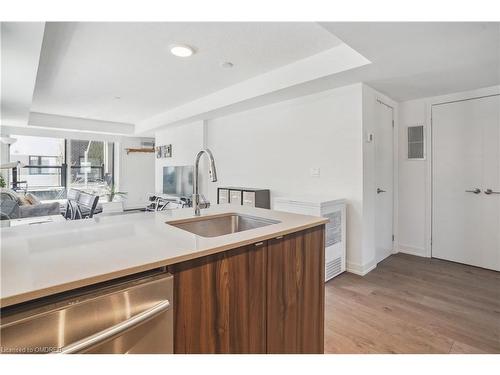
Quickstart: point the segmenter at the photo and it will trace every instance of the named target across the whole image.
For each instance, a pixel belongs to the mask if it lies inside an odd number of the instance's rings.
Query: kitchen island
[[[202,211],[202,218],[225,217],[235,214],[267,220],[272,224],[232,233],[208,237],[182,229],[182,224],[194,220],[192,208],[153,213],[139,213],[33,226],[1,229],[1,310],[32,301],[159,268],[166,268],[174,277],[174,352],[179,353],[323,353],[324,281],[324,225],[327,219],[255,208],[219,205]]]

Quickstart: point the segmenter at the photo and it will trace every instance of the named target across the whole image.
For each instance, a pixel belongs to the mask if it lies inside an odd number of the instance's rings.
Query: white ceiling
[[[360,23],[347,22],[343,23],[320,23],[324,28],[345,42],[338,47],[347,46],[368,60],[369,64],[355,64],[350,67],[336,71],[290,86],[285,90],[274,91],[239,103],[231,103],[229,98],[238,93],[236,89],[226,94],[226,106],[221,105],[216,109],[209,110],[200,104],[200,100],[191,102],[187,105],[165,112],[154,125],[171,124],[215,117],[320,91],[360,82],[366,83],[397,101],[401,101],[476,89],[500,84],[500,23],[447,23],[443,22],[431,23],[386,23],[382,22]],[[150,129],[149,124],[154,121],[146,121],[137,125],[135,130]]]
[[[1,51],[0,55],[1,59],[1,108],[0,112],[1,116],[2,124],[7,122],[12,125],[23,125],[27,122],[31,105],[43,35],[44,23],[2,22],[0,30],[1,38]]]
[[[316,23],[258,23],[47,23],[31,111],[128,123],[134,123],[218,90],[328,49],[340,44],[339,40]],[[184,43],[195,47],[198,51],[191,58],[183,59],[170,55],[169,46],[174,43]],[[227,70],[219,65],[226,60],[232,62],[234,67]]]
[[[352,83],[364,82],[398,101],[451,93],[500,84],[500,23],[267,23],[46,23],[43,35],[43,24],[2,24],[2,124],[8,115],[9,125],[26,122],[29,112],[54,115],[53,119],[46,116],[39,126],[68,123],[67,117],[91,119],[88,127],[124,128],[122,134],[129,133],[133,123],[136,131],[152,131],[159,126],[208,118]],[[177,42],[191,44],[198,49],[192,58],[182,59],[170,55],[168,45]],[[236,65],[231,70],[219,67],[222,61],[231,61]]]
[[[399,23],[379,22],[359,23],[322,23],[321,25],[333,33],[354,49],[370,60],[372,64],[339,75],[336,80],[352,82],[365,82],[398,101],[446,94],[500,84],[500,23],[460,22],[403,22]]]

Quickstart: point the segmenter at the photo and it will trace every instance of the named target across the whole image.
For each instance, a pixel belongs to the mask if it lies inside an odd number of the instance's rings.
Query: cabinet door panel
[[[281,239],[268,240],[267,277],[267,353],[323,353],[324,321],[324,225],[288,235]]]
[[[174,353],[266,353],[265,294],[266,248],[265,243],[261,246],[249,245],[228,252],[178,264],[170,268],[174,275]]]

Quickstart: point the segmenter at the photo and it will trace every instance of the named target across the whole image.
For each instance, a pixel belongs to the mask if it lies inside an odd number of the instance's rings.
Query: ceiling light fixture
[[[175,44],[170,46],[170,51],[174,56],[181,57],[188,57],[192,56],[195,52],[194,48],[191,47],[187,45],[179,44]]]

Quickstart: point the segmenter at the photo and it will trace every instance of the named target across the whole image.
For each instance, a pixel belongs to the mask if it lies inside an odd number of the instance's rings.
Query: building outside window
[[[29,155],[29,166],[40,166],[44,167],[53,166],[58,166],[59,162],[59,157],[55,156],[35,156]],[[38,174],[47,175],[59,174],[59,170],[56,168],[29,168],[29,174],[32,175]]]
[[[65,185],[64,177],[65,173],[64,168],[65,140],[61,138],[55,138],[15,135],[11,136],[17,141],[9,146],[9,157],[11,162],[18,161],[23,165],[19,172],[17,179],[23,183],[19,186],[25,187],[41,199],[55,199],[63,192]],[[10,181],[12,181],[12,173],[10,173]]]
[[[20,185],[36,195],[41,199],[65,199],[67,187],[88,191],[94,194],[104,195],[114,179],[114,142],[95,141],[58,138],[11,135],[17,141],[10,146],[9,157],[11,162],[20,161],[22,166],[16,180],[24,182]],[[12,181],[12,173],[10,173],[10,181]]]
[[[111,142],[97,141],[77,140],[72,139],[68,141],[69,152],[68,153],[68,162],[70,169],[69,186],[80,188],[92,189],[98,192],[109,185],[113,183],[113,160],[114,144]]]

